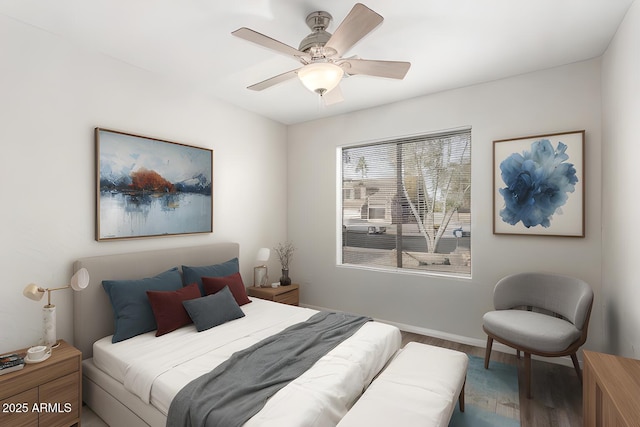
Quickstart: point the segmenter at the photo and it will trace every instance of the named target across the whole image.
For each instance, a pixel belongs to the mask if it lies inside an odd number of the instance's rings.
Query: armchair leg
[[[484,368],[488,369],[491,351],[492,350],[493,338],[489,336],[487,338],[486,351],[485,355]]]
[[[582,373],[577,357],[576,353],[574,353],[570,355],[575,369],[580,382],[581,384],[583,380],[582,377]]]
[[[530,399],[532,398],[531,385],[531,354],[526,352],[524,352],[525,375],[525,388],[527,393],[527,397]]]

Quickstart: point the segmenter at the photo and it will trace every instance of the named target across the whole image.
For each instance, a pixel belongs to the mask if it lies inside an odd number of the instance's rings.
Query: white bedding
[[[108,336],[96,342],[93,349],[93,362],[100,369],[123,384],[125,388],[166,415],[172,399],[185,384],[216,367],[236,351],[244,349],[289,326],[307,319],[318,311],[255,299],[242,307],[245,317],[199,333],[190,325],[160,337],[155,337],[155,331],[114,344]],[[312,426],[335,425],[400,346],[400,331],[392,326],[370,321],[356,333],[321,359],[307,372],[274,395],[260,412],[247,422],[246,426],[290,425],[295,426],[303,425]]]

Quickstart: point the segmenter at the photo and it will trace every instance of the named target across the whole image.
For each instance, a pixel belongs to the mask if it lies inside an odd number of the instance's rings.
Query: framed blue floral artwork
[[[585,231],[584,210],[584,146],[585,130],[533,136],[493,141],[494,158],[493,177],[494,223],[493,234],[534,235],[576,237],[584,237]]]
[[[209,149],[116,131],[96,127],[95,132],[96,160],[96,241],[212,232],[212,215],[213,209],[212,196],[213,151]]]

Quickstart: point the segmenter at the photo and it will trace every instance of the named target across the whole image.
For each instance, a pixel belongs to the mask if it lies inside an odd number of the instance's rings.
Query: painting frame
[[[570,237],[585,237],[585,130],[572,131],[528,136],[493,141],[493,235],[520,235]]]
[[[213,233],[213,150],[186,144],[104,128],[97,126],[94,130],[95,157],[95,240],[102,241]]]

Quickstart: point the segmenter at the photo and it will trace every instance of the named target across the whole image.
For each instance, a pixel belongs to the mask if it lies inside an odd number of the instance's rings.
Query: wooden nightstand
[[[605,426],[628,427],[638,426],[638,420],[640,420],[640,408],[638,404],[638,397],[640,390],[640,360],[628,358],[585,350],[583,350],[584,363],[583,380],[583,425],[587,427]]]
[[[275,288],[249,287],[248,290],[248,295],[253,297],[291,305],[299,305],[299,285],[295,284],[287,286],[280,286]]]
[[[59,347],[53,349],[51,356],[47,360],[40,363],[26,365],[23,369],[9,373],[0,376],[0,426],[42,426],[51,427],[79,425],[81,417],[82,395],[81,352],[66,342],[60,341]],[[13,352],[22,355],[26,355],[26,349]]]

